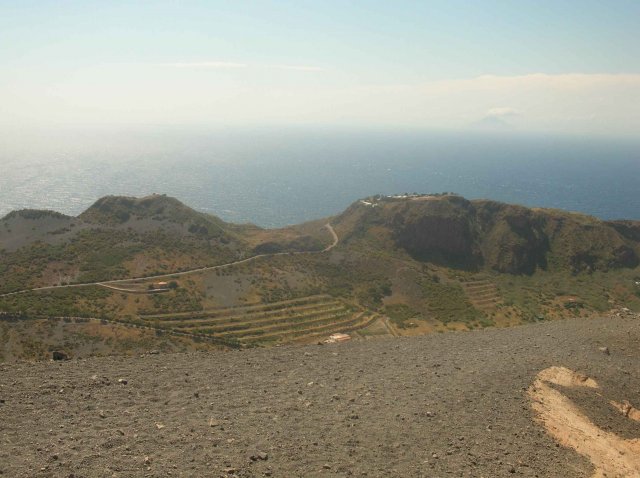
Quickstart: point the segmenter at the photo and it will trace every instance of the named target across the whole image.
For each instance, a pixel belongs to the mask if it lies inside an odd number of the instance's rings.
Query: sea
[[[12,210],[27,208],[49,209],[72,215],[77,215],[104,195],[143,196],[157,192],[175,197],[193,208],[235,223],[252,223],[264,227],[279,227],[337,214],[358,199],[377,194],[454,192],[470,199],[484,198],[536,207],[550,207],[585,213],[604,219],[640,219],[640,139],[542,134],[494,133],[304,127],[297,128],[195,129],[159,127],[143,129],[85,129],[28,133],[21,131],[0,134],[0,218]]]

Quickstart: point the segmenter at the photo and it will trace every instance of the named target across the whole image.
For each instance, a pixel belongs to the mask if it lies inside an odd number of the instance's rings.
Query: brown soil
[[[331,345],[290,346],[229,352],[151,355],[0,365],[0,471],[8,477],[229,477],[317,477],[342,476],[395,477],[468,477],[533,476],[543,477],[638,476],[634,468],[601,469],[601,463],[544,427],[554,423],[565,437],[584,429],[604,431],[599,436],[619,452],[619,445],[640,437],[640,423],[630,419],[636,403],[624,405],[624,400],[637,400],[635,393],[640,387],[640,319],[614,317],[588,320],[576,319],[503,329],[491,329],[417,337],[363,340]],[[576,381],[573,371],[589,379]],[[633,461],[631,447],[626,457]],[[572,422],[561,421],[571,414]],[[606,346],[610,355],[599,349]]]

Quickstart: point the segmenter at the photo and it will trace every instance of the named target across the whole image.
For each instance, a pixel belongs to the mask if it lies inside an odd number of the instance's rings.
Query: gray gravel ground
[[[313,477],[350,476],[388,477],[509,476],[570,477],[590,476],[592,469],[588,460],[556,444],[534,420],[526,391],[537,372],[551,365],[565,366],[595,378],[601,386],[600,396],[577,391],[572,396],[594,422],[625,437],[640,437],[640,424],[625,419],[607,404],[610,399],[640,402],[640,318],[612,318],[570,320],[511,328],[434,335],[414,338],[373,340],[321,346],[300,346],[213,353],[146,355],[136,358],[100,358],[62,362],[0,364],[0,471],[7,477],[261,477]],[[607,345],[610,356],[598,349]]]

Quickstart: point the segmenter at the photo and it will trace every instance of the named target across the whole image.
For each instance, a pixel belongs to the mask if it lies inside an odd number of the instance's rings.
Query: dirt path
[[[333,243],[323,250],[322,252],[327,252],[334,248],[334,247],[338,245],[339,241],[338,235],[337,234],[334,229],[329,222],[325,226],[333,237]]]
[[[395,329],[390,322],[390,320],[388,317],[384,317],[381,319],[385,328],[390,335],[394,337],[399,337],[398,333]]]
[[[539,419],[553,438],[562,445],[573,449],[590,460],[595,469],[593,477],[640,477],[640,439],[626,440],[611,432],[604,430],[596,425],[582,413],[577,405],[560,391],[551,386],[556,385],[567,388],[583,387],[598,390],[598,384],[592,379],[563,367],[554,366],[541,371],[528,392],[533,402],[533,409],[537,412]],[[623,414],[628,417],[629,412]]]
[[[195,477],[449,477],[586,477],[597,473],[590,458],[569,447],[559,446],[540,421],[528,391],[531,386],[559,391],[592,424],[626,442],[640,436],[640,425],[609,403],[636,399],[640,384],[640,318],[568,319],[505,329],[489,329],[406,338],[353,341],[331,345],[288,346],[227,352],[102,358],[63,362],[0,364],[0,472],[9,477]],[[599,387],[565,386],[561,376],[539,372],[558,366],[591,378]],[[607,476],[630,476],[622,468],[613,471]],[[610,355],[598,350],[608,346]]]
[[[41,287],[0,294],[0,298],[31,292],[70,288],[97,286],[113,289],[123,292],[142,293],[137,291],[132,291],[127,289],[110,287],[110,285],[119,284],[135,281],[152,280],[174,277],[179,277],[195,273],[218,270],[250,262],[262,258],[289,255],[318,254],[324,253],[329,251],[338,245],[339,239],[331,224],[327,223],[324,227],[328,229],[333,238],[333,243],[321,251],[280,252],[280,253],[259,254],[248,258],[224,264],[191,269],[189,270],[158,275],[144,276],[105,281],[77,284],[73,284]]]

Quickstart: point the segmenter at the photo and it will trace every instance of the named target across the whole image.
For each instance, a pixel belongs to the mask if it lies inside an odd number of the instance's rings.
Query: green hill
[[[102,198],[79,216],[74,218],[47,211],[21,211],[9,214],[2,221],[5,227],[0,229],[0,269],[7,279],[0,284],[0,293],[30,287],[98,281],[151,274],[230,262],[249,252],[246,243],[232,227],[216,217],[195,211],[173,198],[157,195],[140,199],[114,196]]]
[[[401,248],[418,261],[471,271],[488,270],[513,274],[532,274],[537,270],[581,272],[603,271],[619,268],[633,268],[638,265],[640,253],[640,223],[630,221],[620,222],[605,222],[589,216],[550,209],[533,209],[486,200],[470,201],[455,195],[439,196],[420,196],[404,198],[371,198],[355,203],[337,219],[336,224],[344,226],[345,241],[364,241],[377,248]]]
[[[0,220],[0,293],[24,291],[0,298],[0,322],[21,344],[21,356],[55,346],[57,338],[47,336],[57,327],[41,327],[35,336],[23,320],[94,318],[91,332],[108,338],[115,328],[126,326],[177,339],[217,346],[248,346],[321,340],[336,332],[347,332],[361,338],[384,335],[411,335],[575,317],[588,317],[622,307],[640,311],[640,221],[602,221],[590,216],[551,209],[534,209],[487,200],[468,200],[453,194],[370,197],[356,202],[338,216],[279,229],[229,224],[214,216],[195,211],[173,198],[157,195],[141,198],[109,196],[101,199],[76,218],[46,211],[17,211]],[[89,353],[123,348],[82,346],[75,342],[64,348]],[[132,342],[129,347],[133,353],[142,346]],[[70,288],[68,284],[94,284]],[[17,319],[17,328],[7,325]],[[54,286],[46,290],[26,290]]]

